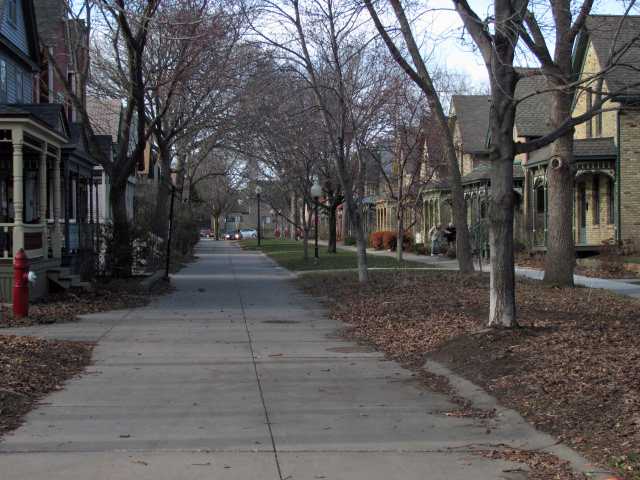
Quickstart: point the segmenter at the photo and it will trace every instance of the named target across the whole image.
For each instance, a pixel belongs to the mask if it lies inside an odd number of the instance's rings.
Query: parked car
[[[201,229],[200,232],[200,237],[203,238],[211,238],[212,234],[211,230],[209,229]]]
[[[257,230],[253,229],[242,229],[241,228],[240,233],[242,239],[247,239],[251,238],[252,239],[256,239],[258,236]]]

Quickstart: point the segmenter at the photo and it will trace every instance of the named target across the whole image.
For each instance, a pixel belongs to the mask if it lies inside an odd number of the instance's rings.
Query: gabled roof
[[[515,125],[519,136],[528,137],[539,137],[548,133],[551,128],[549,124],[552,98],[549,92],[536,94],[536,92],[542,92],[548,88],[546,78],[539,69],[531,69],[519,68],[518,73],[522,76],[516,86],[515,95],[517,99],[527,98],[519,103],[516,109]]]
[[[485,153],[487,150],[486,146],[487,132],[489,121],[491,96],[486,95],[453,95],[452,100],[454,114],[460,130],[463,151],[466,153]]]
[[[604,138],[598,138],[578,139],[574,140],[574,155],[577,159],[598,158],[605,158],[609,157],[613,158],[617,156],[617,149],[613,137],[606,137]]]
[[[640,41],[637,36],[640,31],[640,16],[600,15],[591,15],[586,19],[584,41],[590,40],[602,66],[606,65],[612,58],[617,65],[604,75],[610,93],[619,92],[621,97],[640,97],[640,85],[638,85],[640,74]],[[582,44],[583,49],[586,49],[586,44]],[[586,54],[583,50],[582,55]]]
[[[29,118],[37,122],[63,136],[69,138],[70,134],[68,125],[64,113],[63,106],[59,104],[16,104],[14,105],[0,105],[0,116],[22,118]]]
[[[484,181],[489,181],[491,177],[491,166],[487,164],[481,164],[466,175],[461,178],[462,184],[470,184],[479,182]],[[524,178],[524,170],[522,166],[515,164],[513,166],[513,175],[514,179],[520,179]]]
[[[107,135],[111,137],[113,143],[117,143],[120,129],[120,120],[122,105],[120,101],[106,98],[88,97],[86,103],[86,110],[92,125],[95,135]]]

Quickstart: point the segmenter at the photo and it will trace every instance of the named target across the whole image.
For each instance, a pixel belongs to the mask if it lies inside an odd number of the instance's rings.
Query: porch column
[[[42,238],[43,258],[48,259],[48,236],[47,213],[47,151],[48,145],[45,141],[41,155],[39,169],[39,185],[40,191],[39,196],[40,200],[39,207],[39,214],[42,227]]]
[[[61,193],[61,180],[60,176],[61,164],[61,151],[58,147],[56,154],[53,171],[54,205],[53,211],[54,223],[54,230],[52,236],[52,250],[54,258],[61,258],[61,235],[60,222],[61,200],[62,202]]]
[[[13,195],[14,217],[13,242],[13,252],[14,256],[19,249],[24,248],[24,232],[23,219],[24,205],[23,184],[24,180],[23,175],[23,133],[22,129],[16,129],[12,131],[13,153]]]

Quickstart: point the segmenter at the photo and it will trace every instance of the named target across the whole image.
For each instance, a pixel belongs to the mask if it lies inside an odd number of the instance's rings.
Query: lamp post
[[[311,196],[313,197],[315,204],[315,253],[314,258],[315,256],[316,262],[319,258],[318,239],[318,214],[319,198],[322,193],[322,188],[319,183],[317,178],[311,188]]]
[[[260,198],[262,189],[258,184],[255,189],[255,191],[257,198],[257,231],[258,247],[262,246],[261,245],[261,231]]]

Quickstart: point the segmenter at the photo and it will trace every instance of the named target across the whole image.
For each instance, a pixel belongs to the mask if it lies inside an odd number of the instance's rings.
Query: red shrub
[[[371,247],[375,249],[376,250],[382,250],[383,248],[383,232],[379,231],[371,233],[370,237],[370,241]]]

